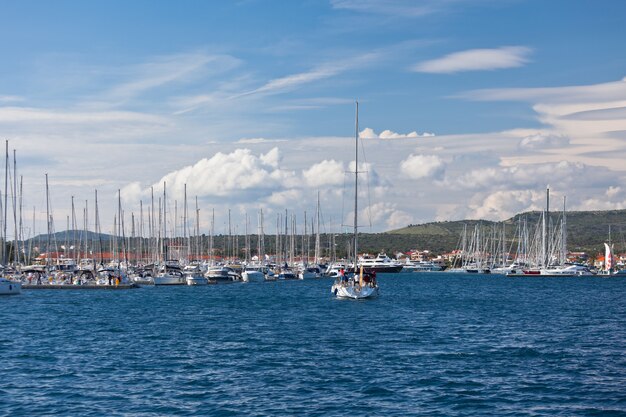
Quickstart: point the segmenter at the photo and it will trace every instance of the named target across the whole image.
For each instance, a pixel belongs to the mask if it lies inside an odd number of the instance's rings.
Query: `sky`
[[[566,196],[568,210],[626,209],[626,52],[625,1],[452,0],[152,1],[0,1],[0,139],[7,139],[12,162],[15,149],[18,187],[8,186],[8,237],[14,236],[13,218],[22,218],[24,238],[45,232],[46,204],[45,177],[47,173],[54,230],[66,230],[73,199],[76,224],[94,230],[96,189],[101,231],[111,231],[120,198],[127,235],[134,216],[138,231],[142,204],[144,224],[154,194],[156,207],[166,185],[168,228],[182,234],[184,192],[187,188],[189,220],[195,217],[197,200],[201,233],[208,233],[215,211],[215,233],[225,233],[229,211],[233,230],[245,231],[257,232],[259,211],[263,209],[265,233],[274,233],[279,212],[296,215],[299,231],[303,231],[306,211],[309,231],[319,197],[325,231],[343,232],[352,223],[355,131],[355,101],[359,100],[360,174],[359,221],[363,232],[378,232],[426,222],[465,219],[504,220],[519,212],[544,208],[545,188],[550,186],[553,204],[560,209]],[[19,195],[21,202],[13,214],[12,197]]]

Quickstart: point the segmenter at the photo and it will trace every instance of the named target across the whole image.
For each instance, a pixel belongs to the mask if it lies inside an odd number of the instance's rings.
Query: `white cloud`
[[[17,102],[24,101],[24,98],[22,97],[11,95],[0,95],[0,103],[5,102],[3,103],[12,102]]]
[[[544,203],[545,193],[534,190],[501,190],[485,194],[481,193],[473,197],[469,204],[468,210],[464,214],[467,218],[476,219],[482,219],[498,221],[506,219],[511,217],[518,213],[533,210],[537,210],[541,209]]]
[[[549,135],[539,133],[539,134],[530,135],[523,138],[519,143],[519,147],[523,149],[535,149],[560,148],[569,145],[569,141],[566,137],[558,135]]]
[[[248,149],[237,149],[227,154],[219,152],[210,158],[203,158],[194,164],[172,172],[166,175],[154,185],[158,189],[165,182],[169,193],[172,197],[180,199],[183,194],[184,184],[187,184],[187,195],[197,195],[201,197],[212,196],[229,196],[234,197],[252,191],[261,191],[265,192],[275,190],[293,182],[293,172],[281,170],[279,167],[280,155],[275,147],[264,155],[256,156]]]
[[[303,198],[302,191],[295,189],[291,189],[289,190],[275,191],[266,199],[267,203],[268,203],[277,207],[288,207],[295,203],[299,201]]]
[[[376,224],[384,223],[388,229],[394,229],[404,227],[411,223],[413,221],[413,217],[407,212],[398,209],[396,204],[387,202],[379,202],[366,207],[359,212],[359,217],[363,220],[362,224],[369,222]]]
[[[273,168],[278,168],[281,161],[281,155],[278,149],[278,148],[275,147],[271,149],[271,150],[264,154],[260,155],[259,159],[265,164]]]
[[[418,64],[413,67],[414,71],[429,73],[452,73],[468,71],[491,70],[520,67],[529,62],[528,56],[533,51],[529,48],[520,46],[509,46],[493,49],[476,49],[452,53],[441,58],[423,62]]]
[[[508,167],[488,167],[471,170],[464,174],[451,180],[448,185],[455,188],[467,190],[526,189],[542,189],[547,184],[553,184],[559,189],[570,189],[574,187],[591,187],[602,186],[614,180],[613,176],[610,171],[604,168],[590,166],[577,162],[561,161],[556,163],[521,164]]]
[[[548,87],[532,88],[506,88],[473,90],[457,95],[456,97],[480,101],[519,101],[568,104],[577,103],[603,103],[617,101],[622,101],[626,99],[626,77],[621,80],[597,84],[574,86]]]
[[[621,194],[622,190],[621,187],[617,186],[618,187],[612,186],[610,186],[606,191],[606,195],[608,198],[612,198],[620,194]]]
[[[363,139],[403,139],[425,137],[432,137],[436,135],[433,133],[425,132],[422,134],[420,134],[415,131],[405,134],[397,133],[390,130],[385,130],[378,134],[371,128],[366,128],[359,132],[359,137]]]
[[[0,123],[13,123],[44,122],[58,124],[110,123],[113,122],[127,122],[132,123],[137,122],[163,125],[168,123],[167,119],[157,116],[141,113],[125,111],[89,112],[85,112],[62,110],[55,110],[21,107],[2,107],[0,110]]]
[[[155,57],[149,62],[125,69],[133,79],[117,86],[110,90],[108,94],[115,98],[128,98],[149,90],[160,87],[173,82],[184,82],[195,76],[202,71],[220,72],[231,69],[239,65],[240,61],[232,56],[226,55],[198,53],[189,53]]]
[[[389,15],[405,17],[417,17],[427,15],[435,12],[441,9],[442,1],[436,2],[422,2],[417,5],[415,1],[409,0],[331,0],[331,4],[334,9],[347,10],[363,13]]]
[[[295,89],[303,85],[324,79],[330,78],[345,72],[351,69],[364,66],[373,62],[379,57],[380,53],[372,52],[340,61],[321,64],[308,71],[277,78],[269,81],[257,89],[233,96],[232,98],[242,97],[257,94],[276,94]]]
[[[255,138],[241,138],[243,139],[239,139],[236,143],[243,144],[259,144],[268,143],[285,142],[286,140],[275,139]]]
[[[439,179],[442,177],[445,171],[445,164],[442,159],[435,155],[415,155],[411,154],[408,158],[400,163],[401,172],[412,179],[432,178]]]
[[[314,187],[319,187],[329,185],[338,185],[342,183],[344,178],[344,169],[343,164],[334,160],[325,160],[314,165],[308,169],[303,171],[304,178],[309,186]]]

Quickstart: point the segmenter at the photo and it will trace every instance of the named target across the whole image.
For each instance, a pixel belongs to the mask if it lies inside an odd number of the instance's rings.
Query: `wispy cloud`
[[[148,62],[128,68],[128,75],[131,80],[120,84],[110,90],[109,95],[114,98],[119,98],[123,99],[133,97],[144,92],[172,83],[189,81],[206,72],[219,73],[233,68],[239,65],[240,61],[229,55],[198,53],[191,53],[187,54],[179,54],[157,57]]]
[[[441,58],[427,61],[418,64],[413,67],[413,71],[428,73],[439,73],[444,74],[468,71],[493,70],[519,67],[524,65],[529,62],[528,57],[532,51],[530,48],[521,46],[509,46],[493,49],[475,49],[452,53]]]
[[[321,64],[308,71],[285,76],[271,80],[258,88],[238,95],[232,98],[242,97],[257,94],[276,94],[295,89],[303,85],[335,76],[345,72],[351,69],[365,65],[375,61],[381,55],[376,52],[372,52],[341,61]]]
[[[141,113],[126,111],[86,112],[74,112],[66,110],[53,110],[36,108],[16,107],[2,107],[0,110],[0,123],[49,122],[47,123],[64,124],[107,123],[114,122],[138,122],[156,124],[165,124],[166,120],[158,116]]]
[[[22,97],[11,95],[0,95],[0,103],[17,102],[24,101],[24,98]]]
[[[626,100],[626,77],[621,80],[589,85],[533,88],[508,88],[472,90],[461,94],[456,95],[456,97],[479,101],[525,101],[534,102],[538,101],[556,103],[585,102],[602,102],[622,100]]]
[[[436,11],[440,10],[441,6],[436,2],[426,1],[402,0],[331,0],[331,4],[334,9],[350,10],[362,13],[366,13],[386,15],[403,16],[416,17],[430,14]]]

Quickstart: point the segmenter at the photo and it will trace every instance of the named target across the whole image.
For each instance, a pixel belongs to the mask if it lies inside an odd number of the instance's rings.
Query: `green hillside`
[[[626,229],[626,210],[611,210],[609,211],[575,211],[566,213],[568,244],[569,251],[584,251],[594,253],[603,250],[603,243],[609,240],[609,225],[611,229],[611,240],[617,251],[626,251],[625,233]],[[477,223],[486,229],[496,224],[495,222],[480,220],[466,220],[462,221],[435,222],[418,225],[410,225],[404,228],[387,232],[390,235],[398,236],[398,242],[405,241],[407,236],[412,236],[415,248],[430,249],[437,252],[442,249],[448,251],[455,248],[465,224],[470,232]],[[508,239],[515,239],[516,224],[522,219],[526,219],[529,229],[541,221],[541,212],[526,212],[504,221]],[[556,225],[560,221],[561,213],[556,212],[551,214],[552,225]]]

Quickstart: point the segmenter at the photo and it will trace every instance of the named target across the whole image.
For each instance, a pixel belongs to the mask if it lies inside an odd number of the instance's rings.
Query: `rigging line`
[[[368,202],[367,212],[369,223],[370,230],[372,228],[371,199],[370,180],[369,176],[370,176],[369,170],[363,171],[367,174],[366,179],[367,192]],[[363,163],[366,168],[367,166],[367,162],[364,144],[362,140],[359,140],[363,157]],[[357,169],[358,172],[358,166]]]

